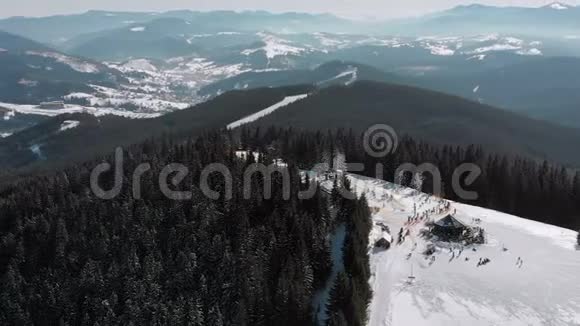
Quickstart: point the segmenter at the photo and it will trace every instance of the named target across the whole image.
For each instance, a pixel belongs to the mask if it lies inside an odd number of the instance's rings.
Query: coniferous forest
[[[364,164],[364,170],[356,173],[372,177],[377,176],[376,166],[379,162],[383,166],[381,170],[383,179],[407,186],[413,186],[413,175],[409,172],[395,176],[398,167],[406,163],[419,164],[430,163],[436,166],[441,174],[443,198],[505,212],[529,219],[576,230],[580,228],[580,173],[575,170],[546,161],[533,160],[526,157],[502,155],[484,151],[482,147],[474,145],[466,147],[437,145],[430,144],[407,137],[402,137],[399,141],[397,150],[383,157],[375,158],[366,153],[362,141],[363,135],[355,131],[342,129],[316,132],[271,127],[241,130],[240,136],[244,144],[248,144],[258,150],[265,150],[274,143],[280,155],[306,169],[322,161],[334,162],[337,154],[344,155],[347,162]],[[453,191],[452,178],[455,169],[464,163],[476,164],[481,170],[481,175],[470,185],[461,182],[463,189],[478,192],[477,200],[464,200]],[[426,172],[421,187],[422,192],[433,193],[433,178]],[[325,158],[328,154],[332,158]]]
[[[446,198],[462,201],[448,187],[454,168],[464,162],[479,163],[484,174],[467,189],[479,192],[479,198],[471,203],[562,226],[579,227],[580,177],[569,174],[566,169],[540,162],[486,154],[479,147],[460,148],[430,145],[405,138],[401,140],[397,151],[381,159],[366,156],[358,134],[351,131],[309,132],[272,128],[266,130],[243,128],[237,132],[214,131],[193,139],[168,136],[125,148],[123,188],[120,195],[110,200],[97,199],[89,187],[90,170],[103,160],[74,165],[64,170],[21,180],[2,188],[0,199],[0,276],[0,324],[19,325],[314,325],[316,312],[312,304],[315,294],[323,288],[332,271],[330,235],[340,223],[346,225],[346,239],[343,247],[344,269],[334,280],[327,305],[328,325],[365,325],[371,297],[368,236],[372,225],[365,197],[350,200],[319,189],[312,198],[304,199],[297,195],[313,182],[299,172],[340,153],[349,161],[364,163],[365,169],[361,174],[374,175],[377,162],[383,164],[386,179],[393,182],[395,167],[404,162],[419,163],[432,162],[440,167]],[[264,197],[264,178],[258,174],[252,177],[251,197],[244,200],[242,182],[245,168],[256,161],[268,164],[279,157],[286,161],[292,187],[289,200],[284,199],[281,174],[274,174],[271,199]],[[183,201],[169,200],[159,190],[156,180],[167,163],[181,163],[189,168],[189,174],[174,190],[193,189],[192,199]],[[226,183],[220,173],[210,174],[209,186],[223,195],[217,200],[207,199],[198,187],[203,167],[216,161],[228,167],[234,177],[232,199],[225,201]],[[143,174],[140,200],[133,197],[131,172],[142,162],[151,163],[151,170]],[[113,185],[113,172],[102,175],[100,182],[106,188]],[[246,159],[235,155],[238,148],[258,152],[259,156],[248,155]],[[431,191],[432,185],[427,176],[421,190]],[[410,186],[412,176],[404,175],[401,182]],[[340,182],[349,190],[348,179]]]
[[[234,150],[238,145],[222,133],[211,133],[193,140],[177,141],[170,137],[131,147],[125,154],[124,171],[133,171],[138,164],[148,162],[153,168],[142,177],[141,200],[134,199],[129,185],[131,173],[125,173],[122,193],[112,200],[97,199],[88,188],[89,172],[99,161],[78,165],[51,175],[24,180],[4,188],[1,195],[0,289],[0,325],[309,325],[314,323],[312,296],[324,286],[332,267],[328,236],[338,223],[347,223],[349,236],[344,249],[347,275],[340,278],[347,286],[340,299],[332,299],[332,325],[363,325],[370,297],[367,246],[370,218],[365,200],[343,200],[331,203],[324,192],[319,191],[310,199],[298,199],[297,192],[307,186],[294,165],[289,166],[292,193],[288,201],[283,198],[280,174],[274,174],[272,199],[264,199],[263,177],[257,174],[252,178],[251,199],[243,199],[241,183],[244,168],[255,160],[252,156],[246,161],[235,156]],[[224,178],[218,173],[209,176],[210,187],[222,193],[221,200],[209,200],[194,186],[193,199],[185,201],[168,200],[158,189],[156,178],[165,164],[181,162],[191,170],[188,176],[180,185],[199,185],[201,167],[217,161],[227,166],[233,175],[234,189],[231,200],[224,200]],[[112,185],[113,172],[100,178],[103,185]],[[329,214],[331,208],[341,214]]]

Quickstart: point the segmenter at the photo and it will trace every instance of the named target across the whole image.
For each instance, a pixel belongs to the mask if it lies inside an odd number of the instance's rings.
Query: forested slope
[[[362,81],[349,86],[332,87],[320,90],[306,99],[281,109],[263,119],[257,121],[255,125],[266,127],[271,125],[286,126],[311,130],[346,128],[362,131],[376,124],[387,124],[394,128],[399,135],[407,135],[436,144],[467,146],[472,144],[481,145],[490,152],[509,153],[553,161],[576,166],[580,165],[580,153],[571,149],[570,144],[580,144],[580,130],[556,125],[445,94],[412,87],[374,82]]]

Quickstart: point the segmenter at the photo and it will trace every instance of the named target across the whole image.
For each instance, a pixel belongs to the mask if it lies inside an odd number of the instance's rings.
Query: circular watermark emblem
[[[398,136],[394,129],[390,126],[385,124],[377,124],[370,127],[365,131],[363,139],[363,145],[367,154],[375,158],[384,157],[395,152],[398,147]]]

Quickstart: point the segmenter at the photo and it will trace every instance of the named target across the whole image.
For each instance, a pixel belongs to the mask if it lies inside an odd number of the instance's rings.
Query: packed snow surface
[[[373,213],[374,226],[370,236],[370,245],[374,244],[384,232],[377,223],[385,223],[395,236],[401,228],[410,233],[401,244],[393,244],[388,252],[369,248],[371,262],[371,276],[370,283],[374,294],[369,312],[369,326],[428,326],[468,325],[472,326],[505,325],[509,326],[550,325],[558,326],[580,325],[580,251],[576,250],[576,232],[487,209],[451,202],[413,190],[375,179],[354,175],[348,175],[353,188],[359,195],[365,193]],[[482,227],[486,233],[486,243],[482,245],[466,246],[440,242],[435,242],[437,250],[433,256],[428,257],[423,254],[430,241],[418,235],[428,221],[435,221],[452,213],[456,218],[469,226]],[[482,258],[488,258],[490,263],[478,267],[478,261]],[[422,218],[408,222],[414,213]]]
[[[286,97],[281,101],[265,109],[248,116],[244,118],[234,122],[228,125],[227,128],[229,130],[237,128],[245,124],[253,122],[265,116],[270,114],[279,109],[305,98],[309,95],[305,94],[301,94],[303,95],[298,95]]]
[[[75,128],[79,126],[80,124],[80,122],[75,120],[66,120],[62,122],[62,123],[59,130],[60,132]]]

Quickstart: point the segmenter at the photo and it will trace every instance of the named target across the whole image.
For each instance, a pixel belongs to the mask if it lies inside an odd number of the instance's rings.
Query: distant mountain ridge
[[[310,94],[307,98],[282,107],[250,124],[266,128],[272,126],[291,126],[296,129],[323,130],[343,128],[350,128],[358,132],[378,123],[390,124],[401,135],[409,135],[433,144],[465,146],[472,144],[482,145],[490,152],[507,153],[568,164],[575,167],[580,166],[580,154],[569,149],[567,144],[580,143],[580,129],[567,128],[491,107],[457,97],[414,87],[367,81],[360,81],[344,86],[333,86],[325,88],[315,88],[308,86],[277,88],[261,88],[250,90],[228,92],[193,108],[171,113],[155,119],[133,120],[110,116],[101,117],[61,116],[53,118],[22,132],[0,140],[0,165],[6,167],[38,166],[43,163],[31,149],[41,149],[44,158],[54,163],[89,158],[121,145],[126,146],[166,132],[177,134],[197,134],[211,128],[224,128],[231,123],[247,117],[283,101],[285,97],[302,94]],[[74,129],[55,133],[67,119],[81,122]]]
[[[206,130],[224,128],[227,124],[255,113],[281,101],[287,96],[308,93],[313,89],[309,86],[298,86],[281,88],[267,88],[245,91],[234,91],[188,109],[174,112],[155,118],[147,119],[128,119],[123,117],[108,115],[97,117],[84,113],[64,114],[43,121],[35,126],[14,134],[6,138],[0,138],[0,167],[11,168],[49,167],[89,159],[112,150],[117,146],[127,146],[169,133],[175,135],[198,135]],[[66,121],[75,121],[74,125],[65,124]],[[63,124],[70,125],[70,129],[64,128]],[[42,152],[42,158],[37,154]]]
[[[164,12],[126,12],[98,11],[94,10],[79,14],[42,17],[13,17],[0,20],[0,29],[48,44],[61,44],[81,35],[98,32],[108,29],[122,28],[133,24],[146,23],[156,19],[165,18],[173,18],[191,21],[205,30],[219,30],[228,29],[238,31],[253,31],[266,30],[296,32],[315,31],[341,31],[346,32],[353,22],[328,14],[286,13],[276,14],[264,11],[245,11],[241,12],[229,11],[215,11],[203,12],[187,10],[176,10]]]
[[[375,124],[382,123],[390,125],[401,135],[407,134],[413,137],[432,143],[464,146],[472,144],[482,145],[490,151],[550,160],[580,167],[580,154],[572,152],[568,144],[580,144],[580,129],[568,128],[474,102],[450,95],[413,87],[367,81],[360,81],[348,86],[335,86],[323,89],[305,99],[278,110],[255,123],[261,127],[276,126],[292,126],[298,129],[318,130],[323,129],[350,128],[356,131],[362,131]]]
[[[61,45],[81,36],[101,32],[106,29],[112,30],[126,27],[136,24],[146,24],[157,19],[181,19],[193,23],[198,29],[199,33],[231,31],[244,32],[266,31],[290,33],[307,33],[320,32],[383,35],[458,35],[471,36],[483,33],[500,33],[560,37],[576,35],[580,24],[580,7],[562,2],[555,2],[538,7],[492,6],[477,4],[463,5],[439,12],[413,18],[368,22],[351,20],[328,14],[313,14],[293,12],[285,13],[273,13],[265,11],[213,11],[203,12],[187,10],[176,10],[164,12],[133,12],[91,11],[79,14],[42,17],[12,17],[0,20],[0,30],[20,35],[46,44]]]
[[[428,31],[432,34],[439,35],[474,35],[480,33],[501,33],[561,37],[568,35],[575,35],[580,27],[580,7],[559,2],[555,2],[550,4],[538,7],[516,7],[512,6],[500,7],[477,4],[457,6],[451,9],[417,18],[399,20],[386,23],[384,26],[395,32],[407,35],[415,35],[420,31]]]
[[[92,60],[69,55],[50,48],[42,44],[14,35],[0,31],[0,57],[0,98],[0,102],[23,103],[35,103],[51,100],[61,100],[63,96],[73,92],[89,91],[89,84],[94,84],[106,86],[112,86],[122,81],[123,77],[121,73],[111,69],[101,63]]]

